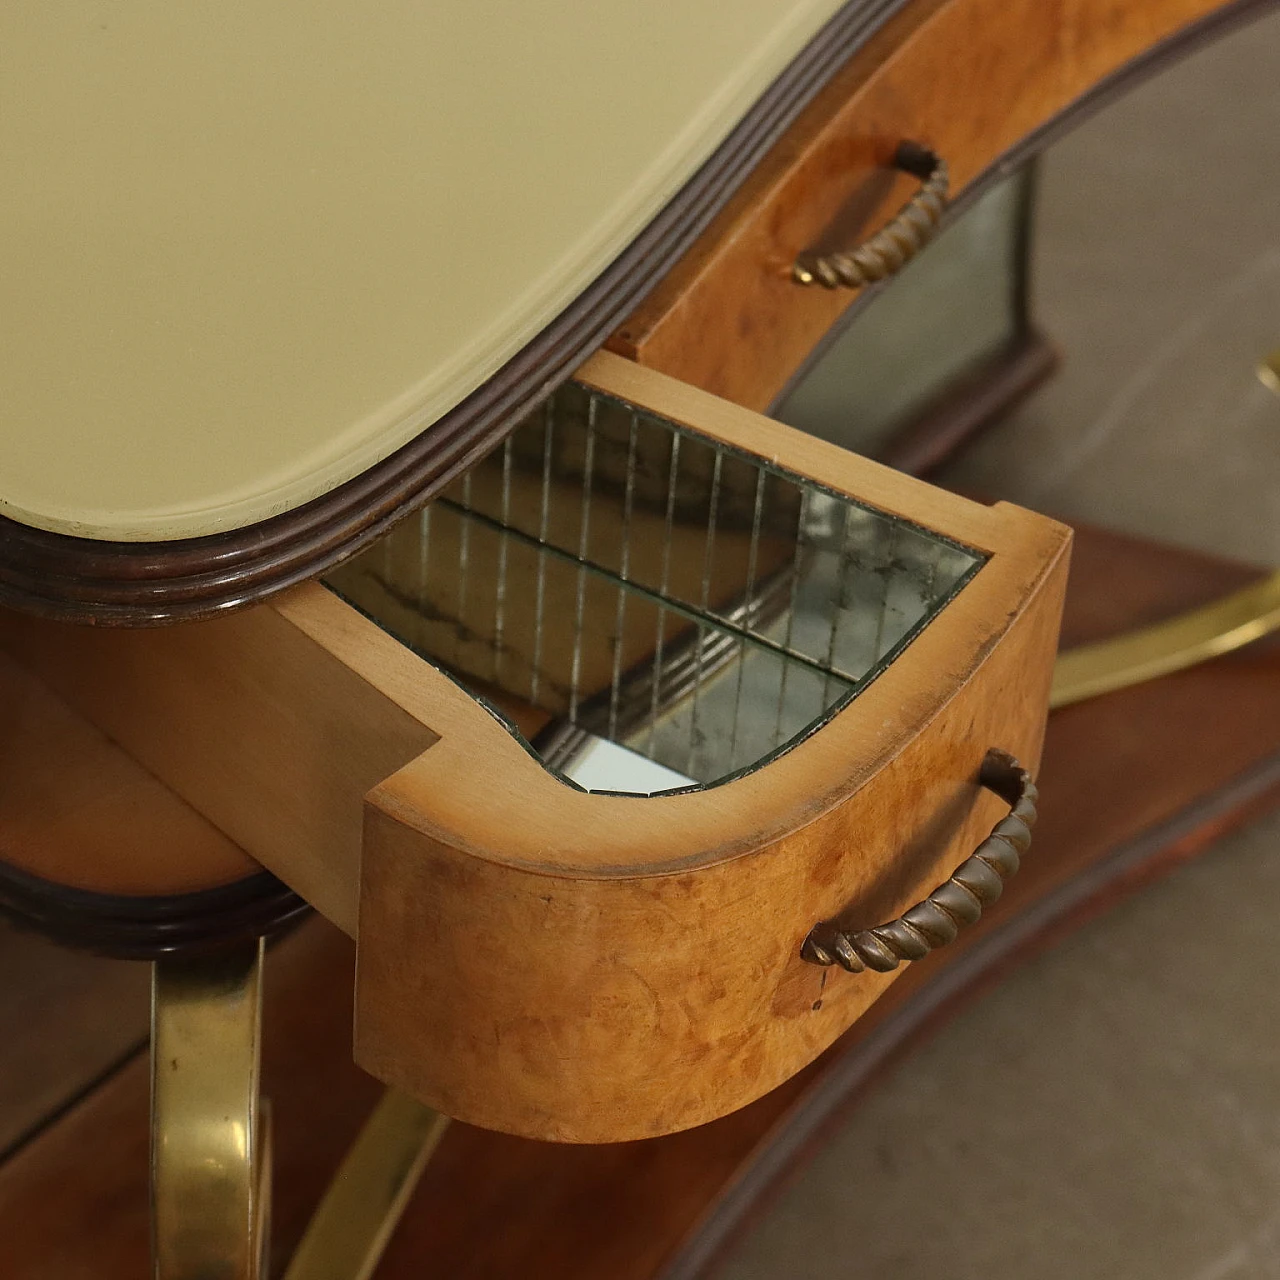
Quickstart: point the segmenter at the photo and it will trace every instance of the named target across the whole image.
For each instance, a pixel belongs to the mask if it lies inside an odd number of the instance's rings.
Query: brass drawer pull
[[[793,265],[792,278],[800,285],[820,284],[830,290],[842,286],[857,288],[893,275],[915,256],[934,235],[946,204],[949,182],[948,168],[944,160],[931,150],[917,143],[905,141],[899,144],[893,159],[893,167],[921,178],[923,185],[886,226],[855,249],[830,254],[802,253]]]
[[[821,922],[810,931],[801,950],[802,959],[822,967],[838,964],[851,973],[869,968],[883,973],[896,969],[902,960],[917,960],[954,939],[960,927],[976,922],[984,908],[999,899],[1005,881],[1018,870],[1021,855],[1029,850],[1032,826],[1036,822],[1038,791],[1028,772],[1007,752],[993,749],[987,753],[980,772],[979,783],[1009,802],[1013,810],[950,878],[921,902],[886,924],[850,933],[841,930],[836,921]]]

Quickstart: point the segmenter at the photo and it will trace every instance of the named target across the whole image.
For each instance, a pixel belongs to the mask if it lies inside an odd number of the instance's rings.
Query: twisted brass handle
[[[896,148],[893,167],[921,178],[923,185],[888,224],[855,249],[823,255],[807,251],[798,257],[792,269],[792,280],[803,285],[820,284],[829,289],[845,286],[855,288],[886,278],[901,269],[934,235],[946,204],[949,181],[947,165],[936,153],[917,143],[904,141]]]
[[[993,749],[986,754],[979,776],[979,782],[1011,804],[1012,813],[996,825],[991,834],[951,877],[920,903],[888,923],[851,933],[841,930],[835,920],[815,924],[802,946],[801,957],[810,963],[826,967],[837,963],[850,972],[860,972],[867,968],[888,973],[905,960],[917,960],[954,939],[960,927],[977,921],[985,907],[999,899],[1005,881],[1017,871],[1021,856],[1030,848],[1030,829],[1036,819],[1037,788],[1027,771],[1009,753]]]

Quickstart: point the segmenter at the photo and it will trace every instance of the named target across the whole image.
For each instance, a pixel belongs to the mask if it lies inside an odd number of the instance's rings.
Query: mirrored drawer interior
[[[376,623],[512,717],[549,769],[590,790],[654,792],[718,783],[763,764],[820,725],[893,661],[986,560],[986,554],[579,383],[569,383],[450,491],[324,580]]]

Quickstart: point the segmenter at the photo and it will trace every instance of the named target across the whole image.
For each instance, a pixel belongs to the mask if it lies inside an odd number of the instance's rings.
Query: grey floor
[[[812,1276],[984,1280],[1224,1280],[1280,1274],[1280,819],[1272,818],[1238,835],[1037,960],[962,1015],[867,1100],[719,1270],[717,1280],[778,1280]],[[947,481],[1053,512],[1269,564],[1280,564],[1280,401],[1255,378],[1257,360],[1280,346],[1280,15],[1234,34],[1133,94],[1056,146],[1044,163],[1037,255],[1037,312],[1068,357],[1060,375],[949,470]]]

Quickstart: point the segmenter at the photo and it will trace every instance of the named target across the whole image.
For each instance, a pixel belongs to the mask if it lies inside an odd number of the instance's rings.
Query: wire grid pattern
[[[573,757],[595,737],[618,743],[704,786],[758,765],[811,731],[894,658],[982,564],[981,554],[633,406],[573,383],[561,388],[496,450],[418,514],[328,577],[328,583],[390,632],[500,705],[522,704],[545,714],[534,744],[550,767],[571,775]]]

